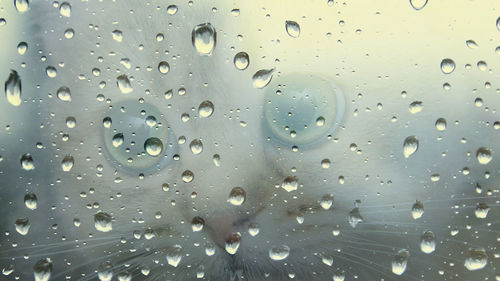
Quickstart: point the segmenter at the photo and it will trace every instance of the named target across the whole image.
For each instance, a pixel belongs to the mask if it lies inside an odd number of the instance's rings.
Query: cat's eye
[[[157,108],[150,104],[144,102],[134,101],[127,101],[120,103],[111,105],[102,120],[103,140],[107,153],[107,157],[117,169],[134,175],[145,174],[150,174],[166,166],[174,148],[170,140],[174,139],[171,131],[168,127],[167,121]]]
[[[342,120],[345,110],[345,102],[343,94],[340,88],[332,81],[323,77],[311,74],[290,74],[277,78],[268,86],[265,97],[264,112],[266,127],[270,132],[271,138],[281,143],[295,145],[307,146],[315,144],[321,141],[335,130]]]

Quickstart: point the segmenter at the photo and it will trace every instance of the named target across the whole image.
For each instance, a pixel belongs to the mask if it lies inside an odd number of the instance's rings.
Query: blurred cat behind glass
[[[498,24],[494,1],[458,3],[452,0],[372,3],[317,1],[206,2],[124,1],[51,1],[2,3],[2,37],[9,38],[1,49],[6,96],[0,103],[2,124],[0,154],[2,212],[1,265],[7,278],[46,280],[190,280],[198,278],[210,280],[486,280],[497,278],[498,188],[498,97]],[[20,86],[20,99],[14,95]]]

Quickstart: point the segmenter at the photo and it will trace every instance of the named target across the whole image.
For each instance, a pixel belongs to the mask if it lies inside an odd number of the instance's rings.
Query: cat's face
[[[25,1],[17,1],[17,11],[12,3],[2,5],[7,23],[1,31],[11,39],[2,57],[6,96],[0,105],[2,120],[1,145],[2,213],[1,263],[8,278],[47,280],[77,279],[98,280],[265,280],[491,280],[497,278],[498,162],[498,79],[495,49],[498,34],[494,2],[468,3],[413,1],[375,4],[327,1],[292,3],[286,1],[235,3],[139,1],[88,1],[34,3],[24,12]],[[466,15],[474,17],[474,24],[465,21]],[[14,91],[21,84],[21,98]]]

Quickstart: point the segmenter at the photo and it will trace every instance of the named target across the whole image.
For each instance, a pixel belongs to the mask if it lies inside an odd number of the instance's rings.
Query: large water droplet
[[[18,233],[24,236],[28,234],[30,228],[29,219],[27,218],[20,218],[15,221],[15,228]]]
[[[42,259],[38,261],[35,265],[33,269],[34,271],[34,277],[35,281],[48,281],[50,278],[52,271],[52,262],[50,258],[45,258],[47,259]]]
[[[455,69],[455,63],[452,59],[446,58],[442,60],[441,65],[441,69],[444,74],[448,74],[452,73]]]
[[[22,156],[20,160],[21,165],[22,169],[26,170],[27,171],[34,170],[35,168],[34,162],[32,156],[28,153],[27,153],[23,155]]]
[[[17,50],[20,55],[24,55],[28,49],[28,44],[25,42],[20,42],[17,46]]]
[[[158,71],[162,74],[167,74],[169,72],[170,68],[169,63],[165,61],[161,61],[158,66]]]
[[[232,189],[229,195],[228,200],[229,203],[235,206],[239,206],[243,204],[246,199],[246,193],[244,189],[240,187],[236,187]]]
[[[490,209],[489,206],[485,203],[479,203],[476,207],[475,212],[475,216],[480,219],[484,219],[487,218]]]
[[[445,118],[440,118],[436,120],[435,125],[436,129],[439,131],[444,131],[446,130],[447,122]]]
[[[297,190],[298,186],[298,181],[297,177],[293,176],[289,176],[284,179],[282,185],[280,186],[288,192],[289,192]]]
[[[112,143],[113,147],[117,148],[117,147],[121,146],[124,142],[124,135],[121,133],[117,133],[119,134],[115,134],[112,139]]]
[[[239,52],[234,56],[234,60],[233,60],[235,67],[239,70],[245,70],[249,65],[249,57],[247,53],[245,52]]]
[[[160,139],[155,137],[151,137],[146,140],[144,144],[144,148],[147,154],[148,154],[154,157],[158,156],[162,153],[163,149],[163,143]]]
[[[100,281],[111,281],[113,276],[113,272],[112,269],[113,267],[111,263],[107,261],[106,261],[99,266],[97,273],[98,277]]]
[[[481,249],[477,248],[479,249],[470,249],[469,255],[466,259],[464,265],[469,271],[474,271],[482,269],[487,265],[488,259],[485,249]]]
[[[133,90],[131,83],[128,76],[124,74],[122,74],[116,78],[116,82],[119,89],[122,94],[127,94],[132,92]]]
[[[406,271],[409,254],[408,250],[403,249],[398,252],[395,256],[392,262],[392,272],[397,275],[401,275]]]
[[[181,176],[182,180],[186,183],[192,182],[194,178],[194,174],[193,172],[189,170],[185,170],[182,174]]]
[[[60,14],[65,17],[70,17],[71,15],[71,6],[68,2],[64,2],[60,5],[59,10]]]
[[[123,40],[123,34],[121,30],[113,30],[112,32],[112,36],[113,40],[117,41],[118,42],[122,42]]]
[[[272,260],[276,261],[280,261],[285,259],[289,256],[290,250],[290,248],[289,247],[285,245],[280,245],[282,246],[273,247],[270,249],[269,250],[269,256]]]
[[[420,248],[423,253],[429,254],[434,252],[436,248],[436,244],[435,237],[434,233],[431,231],[425,231],[422,235],[421,237]]]
[[[112,219],[111,215],[101,211],[94,215],[94,225],[96,229],[97,230],[103,232],[108,232],[112,230]]]
[[[166,259],[168,264],[174,267],[177,267],[179,264],[182,258],[181,251],[182,251],[182,247],[179,245],[175,245],[170,248],[167,251]]]
[[[57,91],[57,96],[59,100],[66,102],[71,102],[72,98],[70,89],[68,87],[62,86],[64,87],[60,87]]]
[[[169,5],[167,8],[167,13],[170,15],[175,15],[177,13],[178,9],[179,8],[175,5]]]
[[[355,228],[359,223],[363,222],[363,217],[361,216],[359,208],[354,208],[349,212],[348,221],[352,228]]]
[[[254,74],[252,78],[253,80],[253,87],[259,89],[263,88],[269,84],[272,79],[273,75],[275,69],[273,68],[271,69],[263,69],[258,71]]]
[[[210,101],[208,100],[201,102],[198,108],[198,112],[200,117],[205,117],[203,118],[209,117],[213,114],[214,110],[214,104]]]
[[[420,101],[413,101],[409,106],[409,110],[411,114],[415,114],[421,112],[423,109],[423,103]]]
[[[225,251],[231,255],[237,254],[236,253],[240,245],[241,237],[242,236],[238,233],[235,233],[231,235],[229,239],[226,240],[225,245]]]
[[[413,219],[416,219],[414,220],[421,218],[424,213],[424,207],[422,202],[417,200],[412,207],[412,211],[411,211]]]
[[[21,81],[20,77],[16,71],[12,70],[8,78],[5,83],[5,95],[9,103],[14,106],[18,106],[20,105],[22,101],[21,96],[22,92]]]
[[[285,23],[285,25],[286,31],[288,35],[294,38],[298,38],[300,34],[300,27],[298,23],[294,21],[288,21],[288,19]]]
[[[426,5],[428,1],[429,0],[410,0],[410,4],[412,7],[414,9],[418,11],[424,8]]]
[[[31,210],[33,210],[37,209],[37,196],[33,193],[27,193],[24,198],[24,202],[26,207]]]
[[[189,146],[192,153],[196,155],[201,153],[203,150],[203,145],[201,141],[202,140],[197,139],[193,139],[195,140],[192,140]]]
[[[406,138],[403,145],[403,153],[405,158],[408,158],[418,150],[419,143],[418,139],[414,136],[410,136]]]
[[[63,159],[61,163],[62,170],[65,172],[70,172],[74,164],[74,158],[70,155],[66,155]]]
[[[194,27],[192,33],[192,44],[195,49],[200,55],[204,55],[209,56],[211,55],[216,45],[216,31],[214,27],[209,23],[203,23],[205,24],[200,24]]]
[[[202,230],[204,226],[205,222],[204,219],[198,216],[193,218],[191,224],[193,232],[198,232]]]
[[[492,155],[491,152],[488,148],[482,147],[477,150],[476,155],[477,160],[480,164],[485,165],[489,163],[492,159]]]
[[[14,2],[16,10],[20,13],[22,13],[26,12],[29,8],[29,0],[15,0]]]

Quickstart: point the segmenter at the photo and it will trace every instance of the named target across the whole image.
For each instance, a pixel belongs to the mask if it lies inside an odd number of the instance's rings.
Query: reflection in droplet
[[[280,245],[282,246],[273,247],[270,249],[269,250],[269,256],[272,260],[276,261],[280,261],[285,259],[289,256],[290,250],[290,248],[289,247],[285,245]]]
[[[480,147],[477,151],[476,153],[476,157],[478,162],[483,165],[487,165],[492,159],[492,155],[490,150],[488,148],[484,147]]]
[[[440,118],[436,120],[435,125],[436,129],[439,131],[444,131],[446,130],[447,122],[445,118]]]
[[[176,5],[169,5],[167,8],[167,13],[170,15],[175,15],[177,13],[178,9]]]
[[[72,98],[70,89],[67,87],[63,86],[58,89],[56,94],[57,94],[58,99],[65,102],[71,102]]]
[[[27,193],[24,197],[24,201],[25,205],[28,209],[33,210],[37,209],[37,196],[33,193]]]
[[[193,181],[194,177],[194,173],[193,172],[189,170],[185,170],[182,174],[181,176],[182,180],[186,183],[190,183],[189,182]]]
[[[244,189],[240,187],[236,187],[232,189],[229,195],[228,200],[229,203],[235,206],[239,206],[243,204],[245,202],[246,198],[246,193]]]
[[[74,164],[74,158],[70,155],[66,155],[63,159],[61,163],[62,170],[65,172],[70,172]]]
[[[485,250],[483,249],[470,249],[469,255],[466,259],[464,265],[469,271],[474,271],[482,269],[486,266],[488,262],[488,258]]]
[[[452,73],[455,69],[455,63],[452,59],[446,58],[442,60],[441,65],[441,69],[444,74],[448,74]]]
[[[33,268],[34,276],[35,281],[48,281],[50,278],[52,271],[53,266],[50,258],[46,258],[38,261]]]
[[[46,69],[46,73],[49,78],[55,78],[57,75],[57,71],[55,67],[51,66],[47,66]]]
[[[216,32],[214,27],[209,23],[203,23],[205,24],[200,24],[194,27],[192,33],[192,44],[194,48],[200,55],[205,55],[207,56],[211,55],[216,45]]]
[[[198,232],[202,230],[204,226],[205,222],[204,219],[198,216],[193,218],[191,224],[193,232]]]
[[[418,150],[419,143],[418,139],[414,136],[410,136],[406,138],[403,145],[403,153],[405,158],[408,158]]]
[[[16,10],[20,13],[22,13],[26,12],[29,8],[29,0],[15,0],[14,2]]]
[[[249,57],[247,53],[245,52],[239,52],[234,56],[234,60],[233,60],[235,67],[239,70],[245,70],[249,65]]]
[[[181,250],[182,252],[182,247],[179,245],[175,245],[171,247],[167,250],[167,252],[166,259],[168,264],[174,267],[177,267],[182,259]]]
[[[406,271],[409,254],[408,250],[403,249],[398,252],[395,256],[392,262],[392,272],[397,275],[401,275]]]
[[[115,134],[112,139],[112,143],[113,147],[117,148],[118,147],[122,145],[124,141],[124,137],[122,133],[117,133],[119,134]]]
[[[295,38],[299,37],[300,33],[300,27],[298,23],[294,21],[288,21],[288,19],[285,23],[285,28],[288,35],[294,38]]]
[[[240,245],[241,237],[242,236],[238,233],[234,233],[226,240],[225,245],[225,251],[231,255],[237,254],[236,253]]]
[[[103,232],[108,232],[112,230],[112,219],[111,215],[101,211],[94,215],[94,225],[96,229],[97,230]]]
[[[203,144],[200,139],[196,139],[192,140],[189,146],[192,153],[196,155],[196,154],[200,154],[203,150]]]
[[[116,82],[118,87],[122,94],[127,94],[132,92],[133,90],[131,83],[128,76],[124,74],[122,74],[116,78]]]
[[[112,37],[115,41],[120,42],[124,41],[123,40],[123,34],[121,30],[113,30],[112,33]]]
[[[413,8],[418,11],[419,10],[423,9],[426,5],[428,1],[429,0],[410,0],[410,4],[412,7]]]
[[[15,221],[15,229],[19,234],[23,235],[23,236],[28,234],[30,227],[30,226],[28,218],[20,218]]]
[[[488,214],[490,210],[489,206],[485,203],[480,203],[476,206],[475,213],[476,218],[483,219],[487,218]]]
[[[289,192],[297,190],[298,186],[298,181],[297,177],[293,176],[289,176],[284,179],[282,185],[280,186],[288,192]]]
[[[269,84],[272,79],[275,68],[270,68],[272,69],[263,69],[258,71],[254,74],[252,78],[253,80],[253,87],[259,89],[263,88]]]
[[[26,52],[28,48],[28,44],[25,42],[20,42],[17,46],[17,50],[20,55],[24,55]]]
[[[412,211],[411,211],[413,219],[416,219],[414,220],[421,218],[424,213],[424,207],[422,202],[417,200],[412,207]]]
[[[214,105],[211,101],[207,100],[206,100],[199,104],[198,111],[200,117],[210,117],[213,113],[214,109]]]
[[[160,139],[155,137],[151,137],[146,140],[144,144],[144,148],[147,154],[154,157],[158,156],[162,153],[163,149],[163,143]]]
[[[169,72],[170,67],[168,63],[165,61],[161,61],[158,66],[158,69],[161,74],[165,74]]]
[[[422,235],[421,237],[420,248],[422,252],[426,254],[430,254],[434,252],[436,248],[436,244],[435,237],[434,233],[431,231],[425,231]]]
[[[20,160],[22,169],[26,170],[27,171],[34,170],[35,168],[34,162],[32,156],[28,153],[23,155],[22,156]]]
[[[409,110],[411,114],[415,114],[421,112],[423,109],[423,103],[420,101],[413,101],[409,106]]]
[[[99,266],[97,273],[98,277],[100,281],[111,281],[113,276],[113,270],[112,272],[113,265],[108,261],[106,261]]]
[[[22,100],[21,96],[22,94],[22,90],[21,81],[20,77],[16,71],[12,70],[9,76],[4,85],[5,95],[9,103],[14,106],[18,106],[21,104]]]
[[[59,10],[60,14],[65,17],[70,17],[71,15],[71,6],[68,2],[64,2],[60,5]]]

